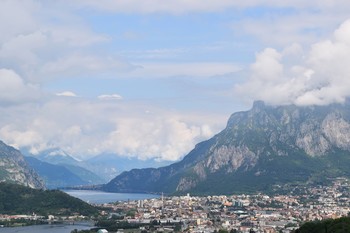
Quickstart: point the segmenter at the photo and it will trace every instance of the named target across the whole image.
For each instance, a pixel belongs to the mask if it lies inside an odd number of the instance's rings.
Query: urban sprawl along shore
[[[162,196],[153,199],[125,201],[120,201],[113,203],[95,204],[101,211],[102,219],[108,219],[113,222],[127,223],[131,226],[139,226],[139,230],[134,228],[130,231],[126,229],[117,232],[168,232],[176,231],[180,232],[207,233],[218,232],[259,233],[289,233],[296,229],[303,223],[309,221],[339,218],[350,214],[350,188],[349,181],[344,178],[338,178],[329,182],[329,185],[288,185],[276,187],[280,194],[270,195],[261,193],[252,195],[242,194],[236,195],[193,196],[189,194],[182,196]],[[39,216],[33,213],[32,215],[0,215],[0,221],[16,219],[41,220],[48,223],[55,222],[72,223],[83,220],[89,220],[86,216],[78,215],[64,217],[55,215]]]
[[[296,185],[292,187],[288,187],[288,194],[270,196],[263,194],[249,195],[211,196],[201,197],[188,195],[182,196],[163,197],[156,199],[120,202],[101,205],[110,208],[113,211],[103,213],[111,218],[115,217],[131,223],[139,223],[148,224],[155,221],[159,223],[159,231],[172,231],[172,224],[181,222],[182,232],[213,232],[221,230],[226,230],[229,232],[259,232],[270,233],[279,232],[288,233],[299,227],[303,222],[317,220],[322,220],[332,218],[337,218],[348,215],[350,210],[350,205],[349,184],[347,179],[339,178],[332,181],[332,185],[326,186],[319,185],[313,186],[304,186]],[[128,214],[131,210],[135,212],[132,214]]]

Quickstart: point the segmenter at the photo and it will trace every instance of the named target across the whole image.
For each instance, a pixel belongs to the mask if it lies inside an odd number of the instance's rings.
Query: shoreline
[[[79,221],[79,220],[72,221],[68,220],[67,221],[63,220],[52,221],[44,220],[35,220],[17,219],[15,219],[20,221],[13,221],[13,219],[9,219],[9,220],[0,221],[2,223],[11,223],[11,225],[5,224],[0,224],[0,228],[13,228],[22,227],[37,226],[41,225],[56,226],[61,226],[59,225],[66,226],[85,226],[94,227],[94,221],[90,220],[91,221],[83,220]]]

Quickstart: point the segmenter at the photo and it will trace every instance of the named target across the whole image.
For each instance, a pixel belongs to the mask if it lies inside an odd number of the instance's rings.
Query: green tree
[[[228,233],[228,231],[224,229],[220,229],[219,232],[220,233]]]

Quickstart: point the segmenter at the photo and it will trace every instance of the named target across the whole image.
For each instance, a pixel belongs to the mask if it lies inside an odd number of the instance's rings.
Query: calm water
[[[62,190],[72,196],[76,197],[89,203],[98,204],[108,203],[113,202],[119,201],[136,200],[141,200],[148,199],[157,198],[160,196],[158,195],[148,194],[126,193],[111,193],[99,191],[81,190]]]
[[[88,223],[78,223],[75,225],[39,225],[22,227],[4,228],[0,228],[0,232],[3,233],[54,233],[69,233],[73,230],[76,229],[81,230],[85,230],[90,229],[94,227],[92,224]]]

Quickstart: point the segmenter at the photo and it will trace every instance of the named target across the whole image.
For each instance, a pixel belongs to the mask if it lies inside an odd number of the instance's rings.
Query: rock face
[[[34,170],[29,167],[25,160],[23,156],[19,151],[14,148],[7,145],[0,140],[0,182],[9,182],[19,184],[33,188],[43,189],[45,187],[42,181]]]
[[[181,161],[168,166],[156,169],[136,169],[123,173],[104,186],[106,191],[131,192],[156,192],[179,193],[192,192],[200,194],[212,194],[253,191],[261,191],[271,188],[272,185],[293,182],[317,180],[337,176],[350,176],[350,103],[321,106],[299,107],[293,105],[285,106],[266,106],[262,101],[254,102],[253,108],[248,111],[235,113],[231,116],[225,129],[210,139],[200,143]]]

